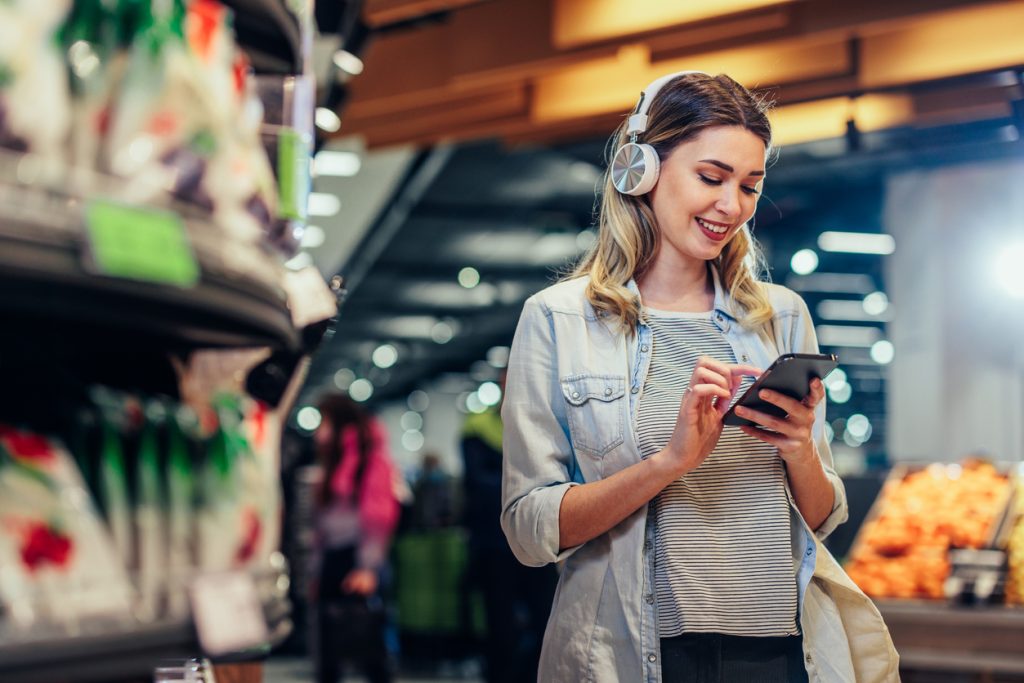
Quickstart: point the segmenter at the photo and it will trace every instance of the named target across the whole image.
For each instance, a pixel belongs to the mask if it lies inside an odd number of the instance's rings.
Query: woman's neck
[[[704,312],[713,308],[715,292],[707,261],[695,261],[691,264],[656,264],[637,282],[643,305],[655,309],[676,312]]]

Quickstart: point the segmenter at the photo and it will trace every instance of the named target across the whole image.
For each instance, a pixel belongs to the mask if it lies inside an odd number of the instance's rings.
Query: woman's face
[[[658,260],[683,261],[696,259],[706,261],[717,257],[727,243],[754,213],[765,170],[765,145],[755,134],[740,126],[717,126],[703,131],[693,138],[676,146],[662,162],[658,181],[651,193],[651,201],[661,238]]]

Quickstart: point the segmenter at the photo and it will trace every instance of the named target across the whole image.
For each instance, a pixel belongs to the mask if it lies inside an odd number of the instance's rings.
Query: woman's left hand
[[[762,412],[739,406],[736,407],[736,414],[760,425],[760,427],[740,426],[743,432],[753,437],[777,447],[782,458],[788,463],[797,464],[818,457],[812,433],[815,416],[815,408],[826,395],[821,379],[813,379],[810,385],[810,391],[807,397],[800,401],[770,390],[762,390],[759,395],[765,401],[777,406],[786,412],[787,416],[783,418],[775,417]]]
[[[342,591],[346,593],[352,593],[367,596],[371,595],[376,591],[378,582],[376,573],[373,570],[356,568],[350,571],[346,576],[342,582]]]

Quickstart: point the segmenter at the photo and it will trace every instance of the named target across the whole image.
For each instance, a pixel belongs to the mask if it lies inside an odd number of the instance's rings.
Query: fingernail
[[[761,398],[766,399],[770,397],[772,393],[770,390],[762,390],[759,394],[760,399]]]

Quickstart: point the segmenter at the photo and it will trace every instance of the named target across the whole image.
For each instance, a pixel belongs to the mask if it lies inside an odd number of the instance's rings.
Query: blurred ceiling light
[[[870,313],[866,311],[862,300],[852,299],[826,299],[819,302],[816,308],[818,317],[827,320],[862,322],[869,321],[888,321],[891,317],[884,314],[884,310],[879,313]]]
[[[324,230],[320,226],[314,225],[308,225],[303,229],[300,246],[304,249],[316,248],[323,245],[326,236]]]
[[[495,406],[500,402],[502,394],[500,387],[495,382],[485,382],[478,388],[477,393],[482,403],[487,406]]]
[[[503,368],[507,367],[509,357],[510,349],[508,346],[496,346],[489,348],[486,354],[486,359],[489,364],[496,368]]]
[[[876,289],[871,277],[865,274],[839,273],[827,273],[817,272],[802,276],[791,276],[786,279],[786,285],[795,290],[801,292],[852,293],[864,295]]]
[[[323,217],[329,217],[337,215],[340,211],[341,207],[341,201],[336,195],[325,193],[315,192],[311,192],[308,197],[308,213],[310,216]]]
[[[870,353],[872,360],[881,365],[886,365],[892,362],[894,358],[894,346],[889,340],[880,340],[870,346]]]
[[[430,403],[429,395],[425,391],[417,389],[411,392],[407,398],[407,404],[410,410],[421,412],[426,411]]]
[[[818,325],[816,329],[819,344],[823,346],[842,347],[870,347],[879,340],[881,333],[880,328],[869,326],[837,325]]]
[[[420,413],[411,410],[404,412],[400,419],[400,426],[405,430],[421,430],[423,425],[423,419]]]
[[[579,251],[587,251],[597,240],[597,236],[596,231],[590,228],[586,228],[578,233],[576,237],[576,246]]]
[[[889,301],[887,295],[881,291],[875,291],[865,296],[862,302],[863,311],[870,315],[878,316],[885,312],[889,306]]]
[[[583,161],[576,161],[569,164],[569,173],[571,177],[585,184],[592,185],[598,181],[602,176],[601,170],[593,164]]]
[[[453,309],[460,308],[474,308],[493,305],[495,298],[499,293],[498,288],[486,283],[480,285],[469,291],[456,282],[427,282],[417,281],[399,288],[397,294],[404,302],[417,304],[428,309],[433,308]],[[501,283],[501,288],[507,287],[510,283]]]
[[[345,391],[349,388],[353,381],[355,381],[356,377],[355,373],[350,369],[346,368],[342,368],[335,372],[333,378],[335,386],[340,390]]]
[[[818,245],[823,251],[835,252],[886,255],[894,253],[895,248],[895,240],[891,235],[875,233],[838,232],[822,232],[818,238]]]
[[[305,406],[297,412],[296,421],[299,427],[307,432],[311,432],[315,430],[320,426],[322,419],[321,413],[316,407],[310,406]]]
[[[397,349],[392,344],[384,344],[377,347],[373,352],[371,356],[372,362],[379,368],[384,369],[392,367],[397,361],[398,357]]]
[[[823,382],[826,387],[827,388],[847,382],[847,376],[844,370],[840,368],[836,368],[824,378]]]
[[[348,389],[348,393],[351,398],[358,402],[363,402],[369,399],[372,395],[374,390],[374,385],[367,379],[361,378],[352,382]]]
[[[819,263],[819,259],[817,253],[811,249],[802,249],[793,254],[791,261],[791,269],[799,275],[807,275],[815,271]]]
[[[458,274],[458,281],[461,286],[468,289],[472,289],[478,285],[480,281],[480,274],[474,267],[463,267]]]
[[[363,62],[355,55],[343,49],[339,49],[334,54],[332,60],[335,65],[342,71],[350,75],[356,76],[362,73],[364,68]]]
[[[579,233],[556,232],[542,235],[527,251],[529,262],[537,265],[554,264],[561,264],[578,254],[577,238]]]
[[[438,321],[431,327],[430,336],[433,341],[438,344],[447,344],[454,336],[455,332],[453,328],[449,323],[442,321]]]
[[[341,127],[341,119],[332,109],[325,107],[317,107],[315,110],[315,116],[314,118],[316,127],[326,132],[330,133],[337,132]]]
[[[372,322],[372,332],[381,336],[401,339],[416,338],[429,339],[433,328],[438,321],[436,317],[429,315],[396,315]]]
[[[404,449],[413,452],[419,451],[424,445],[424,436],[419,430],[409,430],[403,433],[401,441]]]
[[[1004,248],[1001,253],[997,256],[995,266],[995,274],[998,281],[1007,293],[1016,298],[1024,298],[1024,243],[1017,243]]]
[[[870,437],[872,429],[871,423],[865,415],[857,413],[850,416],[847,420],[846,427],[846,431],[862,441],[867,441]]]
[[[345,151],[323,150],[314,155],[314,171],[317,176],[327,176],[350,177],[358,173],[361,167],[361,159],[359,155],[353,152]]]
[[[849,401],[852,396],[852,386],[848,383],[844,382],[844,383],[836,385],[828,391],[828,398],[834,403],[843,404]]]
[[[477,392],[471,392],[466,399],[466,407],[470,412],[478,414],[485,412],[488,406],[482,401]]]

